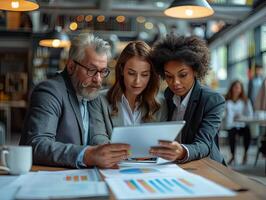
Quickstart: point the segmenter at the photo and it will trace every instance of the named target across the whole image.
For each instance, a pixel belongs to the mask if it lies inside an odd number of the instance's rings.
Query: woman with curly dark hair
[[[98,98],[91,102],[90,110],[92,114],[91,119],[91,144],[98,144],[109,143],[113,127],[120,126],[126,126],[148,122],[165,121],[167,117],[167,108],[163,96],[158,96],[159,86],[160,81],[158,76],[152,63],[150,55],[151,49],[149,45],[142,41],[132,41],[124,49],[118,59],[115,68],[115,82],[109,91],[102,93]]]
[[[231,157],[228,163],[229,164],[230,164],[235,161],[235,145],[236,135],[244,136],[243,137],[244,141],[244,153],[243,157],[242,164],[245,164],[247,161],[247,154],[250,143],[251,137],[251,133],[248,125],[242,122],[237,122],[236,119],[242,116],[251,117],[252,117],[253,113],[253,110],[251,102],[245,94],[243,84],[238,79],[231,84],[225,98],[226,98],[226,107],[225,124],[228,131],[228,135],[230,148],[231,152]]]
[[[168,107],[168,121],[186,120],[186,123],[182,131],[174,142],[168,141],[160,141],[160,146],[151,148],[150,154],[181,163],[203,158],[208,156],[212,159],[225,164],[222,156],[220,153],[218,143],[218,133],[225,105],[225,100],[221,95],[200,84],[200,80],[203,80],[207,73],[209,68],[209,51],[204,41],[195,36],[187,37],[171,34],[157,42],[153,47],[152,58],[155,67],[161,76],[166,80],[168,87],[165,91],[165,96]]]

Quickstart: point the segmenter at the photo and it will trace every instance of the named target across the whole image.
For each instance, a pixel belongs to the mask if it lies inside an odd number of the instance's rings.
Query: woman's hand
[[[173,161],[180,160],[184,159],[187,155],[187,152],[185,148],[179,143],[175,141],[161,141],[163,140],[159,141],[159,146],[152,147],[150,150],[150,154],[153,156],[157,156],[167,160]]]

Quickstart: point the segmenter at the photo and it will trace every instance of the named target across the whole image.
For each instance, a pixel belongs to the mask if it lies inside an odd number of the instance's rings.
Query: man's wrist
[[[94,156],[94,152],[96,147],[95,146],[91,146],[91,147],[86,149],[83,157],[83,163],[87,166],[93,166],[95,165]]]

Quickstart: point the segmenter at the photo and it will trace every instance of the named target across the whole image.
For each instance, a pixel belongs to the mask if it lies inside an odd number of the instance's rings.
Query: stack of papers
[[[236,195],[234,192],[200,176],[190,173],[186,171],[174,164],[168,164],[170,165],[147,166],[149,165],[130,167],[123,167],[119,169],[115,169],[101,170],[101,173],[106,177],[106,181],[115,195],[117,199],[148,199],[181,198],[191,198],[206,197],[215,196],[220,197],[225,196],[227,197]]]
[[[142,164],[138,164],[134,166],[120,167],[120,169],[112,169],[100,170],[107,183],[117,199],[154,199],[177,198],[190,198],[209,197],[213,196],[218,197],[228,197],[236,195],[234,192],[207,179],[192,173],[186,171],[174,164],[156,165]],[[1,184],[9,183],[5,186],[1,185],[0,192],[1,199],[65,199],[70,198],[93,197],[98,198],[102,196],[108,196],[108,189],[104,181],[100,181],[97,169],[83,169],[81,170],[73,170],[48,172],[44,171],[30,173],[9,179],[3,179]]]

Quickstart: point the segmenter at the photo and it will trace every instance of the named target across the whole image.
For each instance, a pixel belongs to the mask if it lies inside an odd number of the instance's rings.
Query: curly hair
[[[174,34],[169,34],[164,38],[160,40],[154,44],[151,56],[155,67],[157,72],[164,78],[164,65],[170,61],[178,61],[192,67],[192,68],[196,73],[196,78],[200,80],[204,79],[207,74],[209,69],[210,57],[209,50],[204,40],[201,39],[195,36],[186,37],[182,36],[178,36]]]
[[[149,63],[151,67],[150,73],[151,73],[150,79],[147,86],[138,98],[141,100],[140,106],[146,107],[147,111],[144,115],[142,119],[145,122],[151,122],[154,118],[154,113],[159,110],[160,104],[156,100],[156,96],[158,92],[159,88],[159,77],[156,72],[152,63],[150,56],[151,49],[149,45],[142,41],[133,41],[128,44],[121,53],[118,59],[115,69],[115,83],[110,89],[107,94],[107,98],[109,102],[112,106],[112,115],[117,115],[118,111],[117,103],[121,100],[122,95],[124,94],[126,89],[124,81],[123,72],[125,66],[127,61],[133,57],[137,57],[140,59]]]

